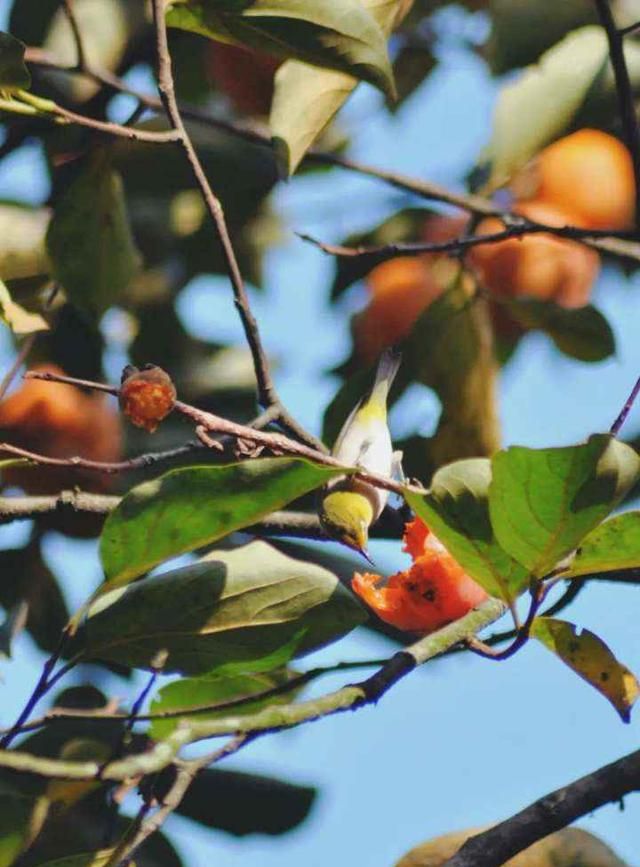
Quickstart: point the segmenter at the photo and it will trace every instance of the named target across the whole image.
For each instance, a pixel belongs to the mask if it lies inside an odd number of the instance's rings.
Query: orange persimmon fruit
[[[413,563],[409,569],[392,575],[383,587],[381,576],[369,573],[355,573],[352,582],[353,591],[384,621],[402,630],[428,634],[460,618],[489,598],[484,589],[473,580],[420,519],[416,519],[405,527],[404,548],[412,557]]]
[[[0,403],[0,436],[2,440],[34,452],[57,458],[81,457],[100,462],[116,462],[122,456],[122,437],[119,415],[115,406],[106,395],[97,393],[88,394],[71,385],[27,378],[18,389]],[[108,476],[74,467],[55,467],[42,465],[37,467],[7,467],[2,473],[2,485],[17,485],[29,494],[51,494],[78,486],[90,491],[97,492],[108,490],[111,484]],[[45,364],[32,368],[41,372],[64,373],[58,366]]]
[[[635,185],[632,159],[626,146],[616,138],[600,130],[584,128],[554,142],[542,151],[512,182],[512,191],[517,198],[528,198],[564,209],[570,214],[573,225],[589,228],[620,230],[629,228],[633,225],[635,210]]]
[[[568,308],[581,307],[588,303],[592,286],[598,274],[600,261],[597,252],[574,241],[544,233],[535,233],[473,247],[468,254],[469,261],[476,269],[484,286],[495,296],[512,298],[527,297],[551,301]],[[530,201],[517,206],[514,211],[534,221],[556,227],[575,224],[574,215],[546,202]],[[499,219],[491,217],[481,221],[477,229],[477,235],[497,233],[504,230],[504,225]]]

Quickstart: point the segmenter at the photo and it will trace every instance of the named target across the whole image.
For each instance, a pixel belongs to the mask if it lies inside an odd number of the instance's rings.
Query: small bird
[[[401,452],[394,453],[387,421],[387,401],[390,388],[401,362],[401,355],[390,348],[381,356],[372,388],[352,411],[343,426],[332,451],[333,456],[343,464],[389,477],[400,462]],[[344,476],[329,483],[324,489],[319,509],[319,519],[326,533],[364,556],[370,562],[367,552],[369,527],[378,519],[386,504],[389,492],[352,477]]]

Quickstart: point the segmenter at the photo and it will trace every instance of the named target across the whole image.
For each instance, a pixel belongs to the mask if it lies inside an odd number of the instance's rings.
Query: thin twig
[[[200,771],[212,765],[237,752],[248,744],[253,738],[249,735],[241,735],[231,739],[221,748],[202,757],[180,763],[177,767],[176,776],[173,784],[162,800],[161,805],[157,811],[143,821],[137,831],[117,855],[113,862],[113,867],[123,867],[130,863],[138,848],[144,843],[146,839],[159,830],[168,817],[179,805],[194,779]]]
[[[158,88],[164,108],[198,185],[211,218],[215,226],[223,252],[227,271],[233,290],[235,305],[238,311],[252,356],[257,383],[258,401],[263,408],[279,406],[278,421],[283,428],[304,442],[321,451],[325,448],[319,441],[304,430],[285,410],[278,396],[271,374],[267,355],[262,344],[257,322],[253,314],[228,229],[222,205],[211,186],[186,128],[176,99],[171,57],[169,52],[165,19],[166,0],[151,0],[156,38]]]
[[[73,0],[63,0],[63,8],[72,32],[75,45],[77,58],[76,63],[78,69],[83,69],[86,64],[86,53],[84,47],[83,39],[75,11]]]
[[[45,662],[39,678],[29,698],[14,723],[0,740],[0,749],[7,749],[37,704],[57,680],[52,677],[52,673],[64,649],[68,635],[66,628],[61,635],[57,647]]]
[[[508,819],[469,839],[452,858],[446,861],[443,867],[498,867],[542,838],[569,825],[576,820],[609,803],[619,802],[629,792],[640,791],[640,750],[626,756],[544,796]]]
[[[308,459],[318,464],[342,471],[351,469],[354,477],[380,488],[402,495],[406,491],[419,494],[428,493],[421,485],[403,483],[387,477],[352,468],[346,468],[332,456],[290,438],[283,434],[266,432],[228,420],[192,406],[181,401],[175,401],[174,410],[191,419],[196,428],[201,427],[210,432],[253,444],[267,449],[278,455],[284,454]],[[43,463],[56,462],[56,465],[81,466],[87,469],[108,473],[121,471],[122,462],[113,464],[88,461],[80,458],[54,459],[21,450],[16,447],[0,444],[0,450],[5,448],[13,453]],[[116,395],[119,391],[117,387],[61,375],[50,372],[31,371],[25,374],[25,378],[65,383],[87,388],[93,388]]]
[[[640,376],[636,382],[619,414],[613,424],[611,425],[610,432],[613,436],[617,436],[625,422],[640,391]]]
[[[495,661],[501,661],[509,658],[517,652],[528,642],[532,626],[541,605],[551,587],[541,581],[536,581],[531,588],[531,601],[526,620],[518,629],[511,644],[501,650],[497,650],[474,636],[469,639],[467,643],[469,649],[476,654]]]
[[[609,54],[614,73],[620,116],[624,137],[632,160],[635,184],[635,200],[636,204],[635,217],[636,228],[640,228],[640,131],[635,106],[635,96],[626,61],[624,50],[624,34],[618,30],[610,5],[610,0],[594,0],[601,24],[606,34],[609,47]]]

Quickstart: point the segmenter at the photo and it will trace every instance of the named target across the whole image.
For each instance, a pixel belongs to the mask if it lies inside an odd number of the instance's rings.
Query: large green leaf
[[[553,618],[539,617],[533,623],[531,635],[554,653],[574,671],[609,700],[625,722],[629,722],[630,712],[640,692],[640,686],[636,678],[629,669],[618,661],[609,648],[598,636],[586,629],[579,630],[574,624]]]
[[[295,499],[321,486],[337,474],[335,470],[298,459],[264,458],[223,466],[199,466],[176,469],[132,489],[109,516],[104,526],[100,543],[100,554],[108,585],[107,589],[124,584],[167,559],[203,546],[251,524]]]
[[[225,715],[225,706],[229,701],[247,699],[247,703],[233,709],[234,714],[252,713],[264,706],[280,701],[287,702],[291,700],[291,693],[283,693],[281,697],[276,696],[266,699],[251,701],[251,696],[285,684],[290,678],[288,671],[282,668],[274,671],[258,671],[247,673],[206,675],[196,678],[182,678],[163,687],[158,693],[151,704],[150,712],[156,714],[170,711],[174,713],[181,712],[181,716],[174,716],[164,719],[155,719],[151,722],[150,733],[154,739],[159,740],[168,737],[182,719],[191,717],[213,719]],[[203,712],[203,707],[211,707],[210,711]],[[219,710],[214,710],[217,704],[223,705]],[[291,653],[295,652],[295,647],[291,644]]]
[[[393,80],[383,32],[373,17],[358,0],[287,0],[206,0],[175,0],[167,11],[167,24],[196,32],[215,39],[243,44],[283,58],[294,57],[317,66],[340,70],[371,83],[388,94],[393,94]]]
[[[112,591],[99,599],[89,611],[83,636],[85,657],[119,662],[136,667],[149,667],[156,654],[166,650],[168,656],[164,670],[196,675],[208,672],[250,672],[254,665],[259,668],[270,654],[277,655],[284,648],[298,656],[338,639],[365,619],[364,611],[333,574],[321,567],[285,556],[264,542],[255,542],[236,550],[217,552],[205,561]]]
[[[585,537],[582,541],[573,560],[563,576],[569,578],[595,573],[605,573],[616,570],[640,567],[640,511],[631,511],[615,517],[603,523]]]
[[[210,828],[219,829],[238,836],[257,833],[275,835],[285,833],[303,822],[312,807],[316,794],[316,788],[289,783],[276,778],[216,768],[209,768],[199,774],[189,787],[176,812]]]
[[[608,57],[607,39],[603,30],[595,26],[587,26],[576,30],[544,54],[537,65],[529,67],[517,80],[504,86],[499,96],[495,112],[491,140],[479,159],[482,164],[488,164],[489,177],[488,189],[494,189],[503,185],[543,147],[567,128],[582,105],[596,78],[605,68]]]
[[[270,126],[280,163],[286,170],[286,174],[292,174],[306,152],[354,90],[358,83],[357,78],[343,71],[319,68],[315,65],[292,59],[283,64],[276,73],[274,92],[270,117]],[[407,9],[406,0],[362,0],[362,5],[376,21],[384,34],[388,37]]]
[[[504,302],[511,316],[526,327],[544,331],[564,354],[582,361],[593,362],[602,360],[611,356],[615,351],[615,340],[612,329],[604,316],[594,307],[590,305],[574,309],[568,309],[548,301],[541,301],[530,298],[520,298]]]
[[[490,489],[490,515],[496,538],[502,547],[536,576],[541,578],[579,545],[583,538],[609,514],[637,479],[640,471],[640,459],[632,448],[605,434],[597,434],[581,445],[560,448],[540,449],[512,447],[493,457],[493,477]]]
[[[20,41],[8,33],[0,31],[0,92],[21,89],[28,89],[31,84],[31,76],[24,62],[25,45]]]
[[[52,261],[54,275],[63,286],[71,301],[78,306],[99,315],[112,304],[116,303],[138,270],[140,261],[129,225],[121,179],[111,167],[109,154],[99,151],[91,157],[58,202],[47,235],[47,248]]]
[[[428,495],[422,496],[408,492],[404,495],[408,503],[425,522],[470,576],[474,578],[488,593],[510,602],[528,586],[529,572],[501,548],[492,529],[489,514],[489,487],[491,480],[491,465],[488,459],[476,458],[459,461],[444,467],[435,474]]]

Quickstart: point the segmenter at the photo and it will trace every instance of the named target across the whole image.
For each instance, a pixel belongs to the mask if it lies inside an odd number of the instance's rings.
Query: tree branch
[[[618,802],[626,794],[640,790],[640,750],[626,756],[544,796],[510,818],[467,840],[456,855],[446,861],[443,867],[498,867],[514,856],[553,832],[562,829],[576,820],[611,802]]]
[[[356,709],[375,702],[397,682],[418,666],[462,642],[501,616],[505,610],[504,604],[497,599],[490,599],[458,620],[429,635],[394,655],[371,677],[362,682],[347,686],[319,698],[297,703],[269,706],[253,714],[226,717],[212,720],[183,720],[169,736],[145,752],[114,761],[104,766],[94,761],[68,761],[42,757],[19,751],[0,751],[0,766],[41,776],[75,780],[120,780],[156,772],[170,764],[183,746],[201,740],[219,736],[263,733],[295,727],[333,714]]]
[[[609,47],[609,54],[614,73],[620,114],[624,136],[633,164],[636,196],[635,221],[638,229],[640,218],[640,131],[635,106],[635,98],[624,53],[624,33],[618,30],[610,5],[609,0],[594,0],[601,24],[606,34]]]
[[[163,106],[199,187],[210,216],[215,226],[225,259],[227,271],[233,290],[235,302],[252,356],[257,383],[258,401],[263,408],[278,406],[277,422],[286,430],[317,450],[324,451],[322,443],[303,429],[288,413],[279,399],[270,371],[268,359],[261,340],[257,323],[250,306],[244,283],[230,237],[222,205],[209,183],[201,163],[183,121],[176,97],[165,19],[165,0],[152,0],[153,17],[156,37],[158,88]]]

